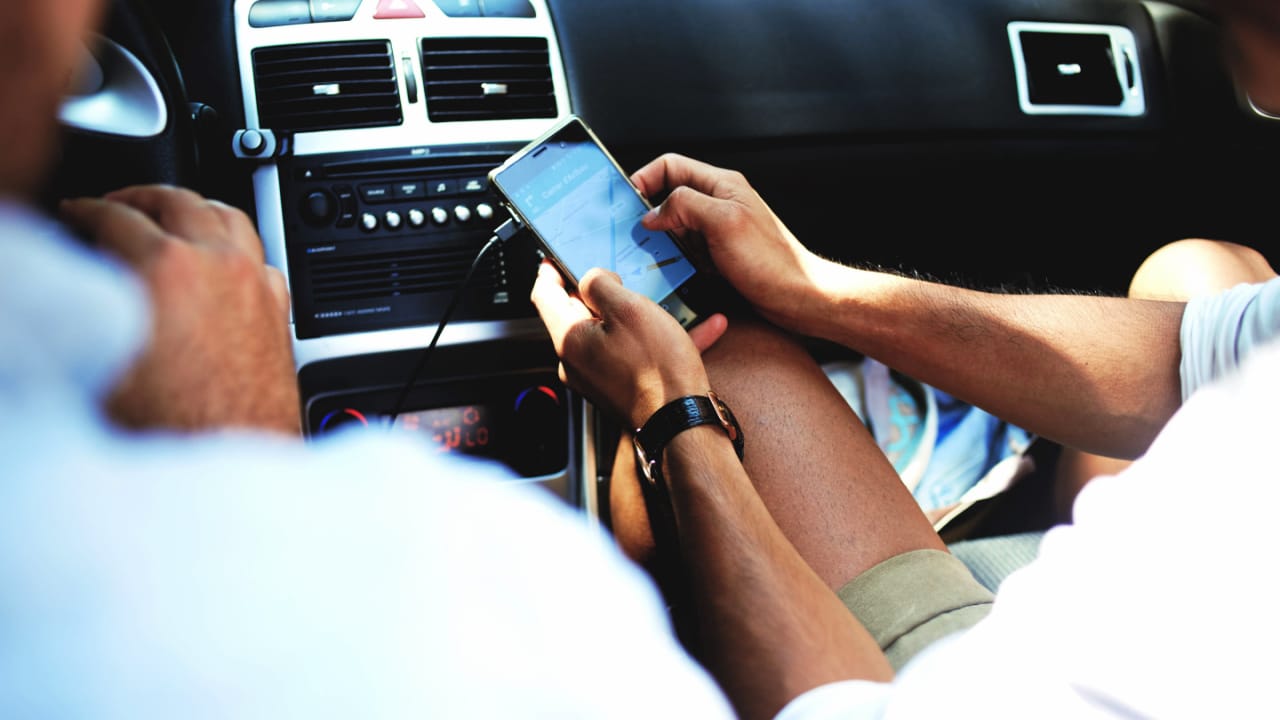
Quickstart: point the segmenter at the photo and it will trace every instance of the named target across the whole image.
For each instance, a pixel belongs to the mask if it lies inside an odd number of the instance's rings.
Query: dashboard
[[[1277,121],[1256,109],[1234,81],[1211,9],[1193,0],[905,0],[889,3],[806,0],[785,3],[691,0],[214,0],[179,4],[134,0],[163,30],[180,82],[200,163],[183,181],[244,208],[256,219],[269,261],[287,274],[293,296],[292,326],[306,432],[314,438],[351,423],[391,425],[441,450],[493,457],[594,515],[600,511],[597,488],[613,457],[604,439],[617,430],[559,381],[555,357],[527,297],[539,256],[529,240],[518,237],[481,261],[429,357],[423,354],[477,253],[506,215],[486,179],[488,171],[570,112],[583,116],[628,171],[669,150],[742,171],[803,243],[832,258],[987,288],[1123,293],[1131,271],[1151,250],[1179,237],[1206,236],[1246,243],[1280,261],[1267,220],[1275,201],[1255,172],[1277,158]]]

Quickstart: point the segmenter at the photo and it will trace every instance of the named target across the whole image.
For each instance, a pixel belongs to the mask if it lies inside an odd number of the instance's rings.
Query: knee
[[[1146,258],[1133,277],[1129,290],[1129,297],[1168,300],[1185,300],[1193,296],[1220,291],[1240,283],[1260,282],[1276,276],[1276,272],[1261,253],[1249,247],[1230,242],[1202,239],[1183,239],[1164,245]]]
[[[801,358],[812,359],[799,338],[752,315],[731,317],[726,331],[719,341],[703,355],[704,360],[710,372],[723,371],[745,364],[753,367],[789,363]]]

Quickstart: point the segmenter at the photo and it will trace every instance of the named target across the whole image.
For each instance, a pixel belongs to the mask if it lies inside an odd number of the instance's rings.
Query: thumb
[[[585,306],[596,316],[607,321],[618,313],[620,308],[642,297],[625,288],[617,274],[600,268],[593,268],[582,277],[578,285],[578,295]]]

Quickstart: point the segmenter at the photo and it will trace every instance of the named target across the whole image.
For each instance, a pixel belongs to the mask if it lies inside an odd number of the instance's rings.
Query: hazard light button
[[[425,14],[413,0],[379,0],[374,19],[391,19],[424,18]]]

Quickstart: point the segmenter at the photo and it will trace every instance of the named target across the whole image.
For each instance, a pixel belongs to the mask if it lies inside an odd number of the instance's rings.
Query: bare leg
[[[1150,255],[1135,273],[1128,292],[1130,297],[1151,299],[1184,301],[1195,296],[1217,292],[1241,283],[1263,282],[1276,276],[1276,272],[1262,255],[1253,249],[1233,243],[1200,239],[1186,239],[1165,245]],[[1060,518],[1070,521],[1071,508],[1079,491],[1096,476],[1117,473],[1128,465],[1128,461],[1094,455],[1064,447],[1056,471],[1055,500]]]
[[[803,558],[829,587],[837,589],[870,567],[897,554],[918,549],[945,549],[944,545],[873,439],[806,349],[772,327],[736,320],[721,341],[704,356],[713,388],[733,409],[743,428],[746,444],[744,466],[775,521]],[[628,554],[644,563],[653,545],[630,453],[630,439],[623,439],[611,483],[611,509],[615,534]]]

